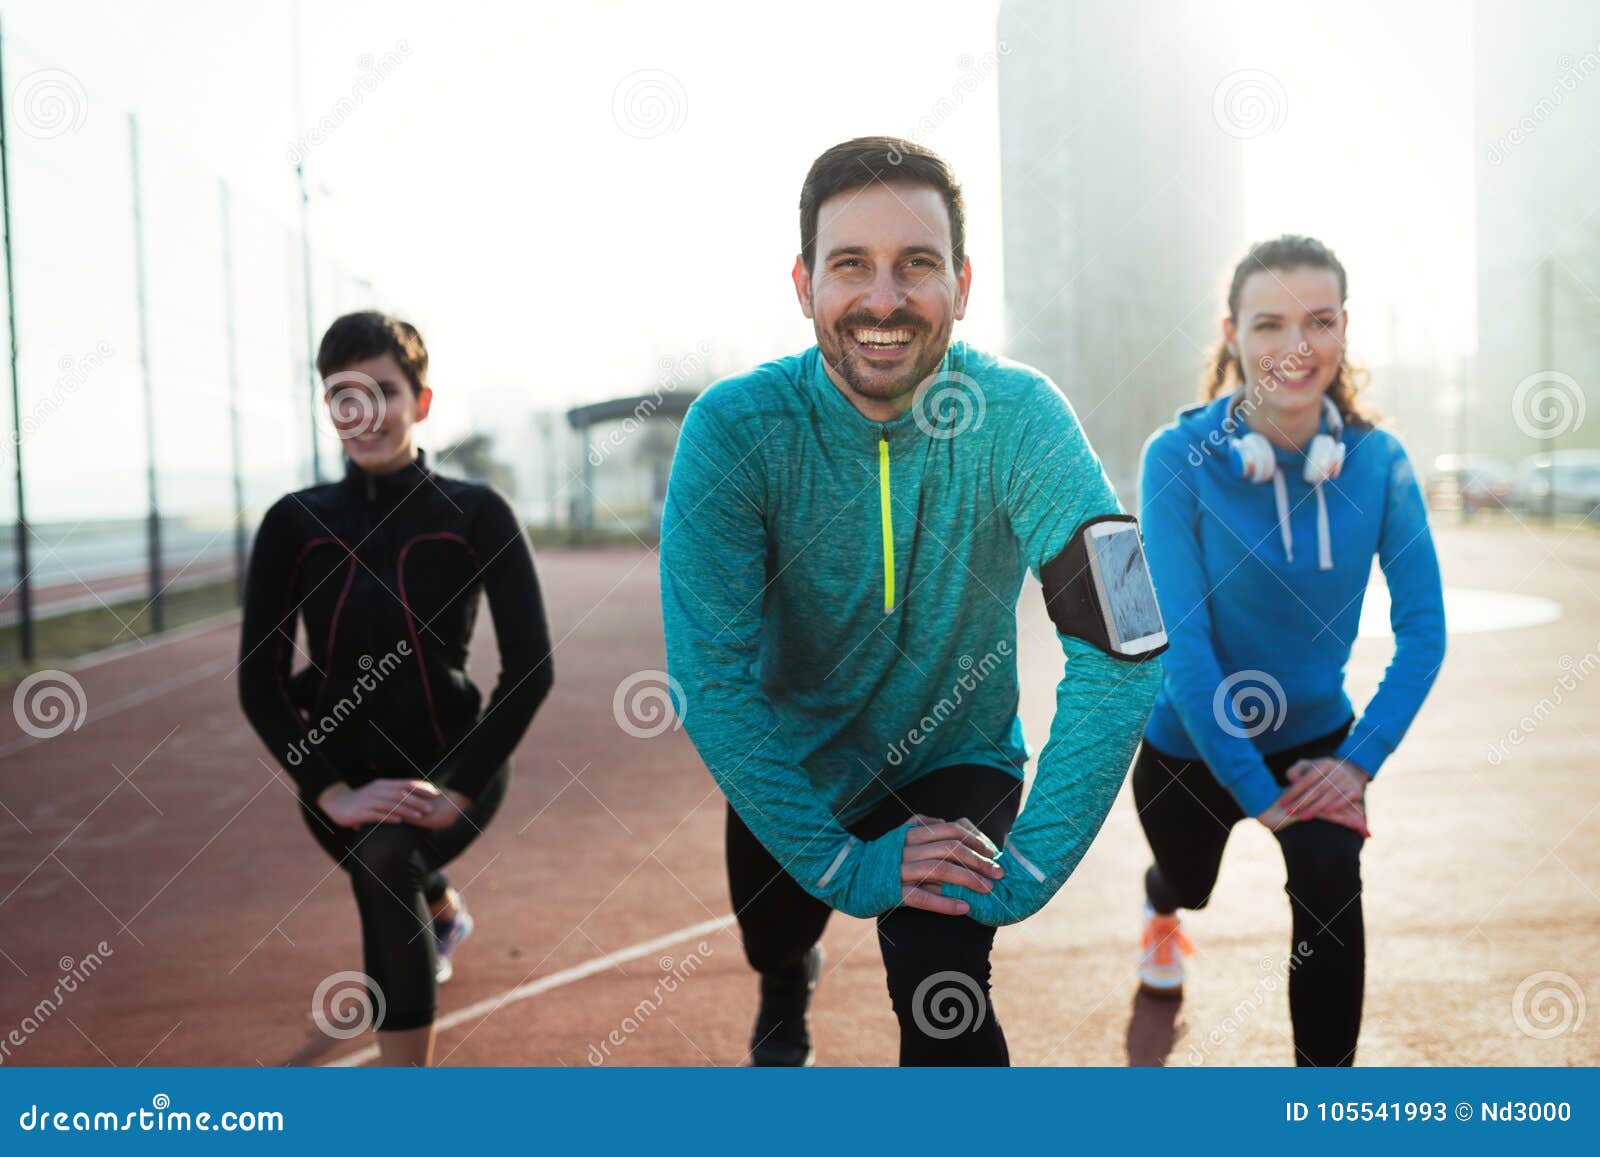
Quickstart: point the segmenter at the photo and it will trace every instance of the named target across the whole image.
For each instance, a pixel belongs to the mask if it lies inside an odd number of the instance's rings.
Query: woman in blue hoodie
[[[1367,832],[1364,792],[1420,709],[1445,654],[1445,627],[1440,574],[1422,496],[1404,449],[1359,399],[1356,375],[1346,359],[1346,271],[1331,251],[1310,237],[1286,236],[1255,245],[1232,274],[1222,334],[1199,404],[1184,409],[1145,444],[1139,499],[1147,553],[1170,640],[1163,680],[1133,773],[1134,796],[1155,861],[1146,873],[1146,921],[1138,975],[1147,991],[1181,994],[1184,956],[1191,952],[1176,911],[1207,904],[1231,827],[1251,816],[1272,830],[1284,854],[1293,921],[1289,995],[1298,1065],[1347,1065],[1353,1063],[1364,995],[1364,939],[1359,858]],[[1357,717],[1342,684],[1375,554],[1389,588],[1396,652],[1375,695]]]

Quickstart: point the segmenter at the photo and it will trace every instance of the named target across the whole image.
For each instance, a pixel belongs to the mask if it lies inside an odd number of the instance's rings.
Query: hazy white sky
[[[1368,0],[1333,5],[1246,0],[1243,6],[1244,59],[1272,73],[1282,85],[1285,113],[1281,127],[1245,143],[1246,225],[1252,238],[1288,231],[1315,234],[1334,246],[1351,277],[1351,340],[1368,361],[1439,358],[1472,352],[1476,345],[1475,204],[1471,4],[1466,0],[1397,3]]]
[[[392,54],[387,72],[307,155],[314,182],[313,233],[428,335],[438,396],[432,439],[546,408],[648,389],[660,361],[709,341],[723,373],[812,341],[787,279],[797,244],[797,189],[811,158],[833,142],[871,131],[917,136],[950,158],[966,188],[975,287],[963,337],[994,346],[1002,337],[997,106],[993,64],[996,2],[750,4],[329,2],[304,5],[299,27],[301,124],[315,124]],[[1470,23],[1451,2],[1315,5],[1245,0],[1243,57],[1281,83],[1286,109],[1280,128],[1246,143],[1246,221],[1252,237],[1289,229],[1320,234],[1340,251],[1353,275],[1353,338],[1372,361],[1390,354],[1390,319],[1400,318],[1401,345],[1412,353],[1468,352],[1473,340]],[[144,132],[288,220],[296,210],[288,153],[297,138],[293,5],[175,0],[5,0],[8,84],[38,68],[66,69],[85,93],[84,132],[119,133],[128,108],[139,108]],[[122,227],[126,202],[114,171],[101,208]],[[919,126],[941,99],[957,104],[930,132]],[[279,262],[260,291],[277,295],[291,273]]]

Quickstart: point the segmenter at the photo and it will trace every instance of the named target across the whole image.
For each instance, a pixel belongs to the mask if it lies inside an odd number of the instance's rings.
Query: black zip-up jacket
[[[306,798],[341,780],[355,787],[376,778],[424,778],[474,798],[509,757],[553,683],[549,635],[531,549],[507,499],[491,487],[436,475],[420,449],[414,462],[391,474],[371,475],[347,459],[345,479],[287,494],[267,510],[258,529],[248,567],[238,672],[240,702],[251,724]],[[501,659],[501,672],[487,707],[480,713],[481,695],[464,670],[481,591],[487,592]],[[310,661],[292,674],[297,614],[305,619]]]

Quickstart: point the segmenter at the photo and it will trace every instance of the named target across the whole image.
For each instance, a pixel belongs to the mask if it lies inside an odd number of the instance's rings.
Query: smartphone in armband
[[[1052,618],[1061,633],[1078,637],[1117,658],[1135,662],[1150,658],[1167,649],[1168,642],[1135,518],[1128,515],[1108,515],[1090,520],[1079,527],[1060,554],[1041,568],[1045,599]]]

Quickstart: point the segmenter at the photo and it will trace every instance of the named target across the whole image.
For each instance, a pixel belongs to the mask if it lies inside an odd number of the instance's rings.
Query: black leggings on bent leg
[[[989,998],[990,956],[995,930],[966,917],[955,917],[902,906],[878,917],[877,928],[891,1002],[899,1024],[901,1066],[957,1065],[1002,1066],[1010,1063],[1005,1038]],[[799,887],[729,807],[727,812],[726,849],[731,894],[748,961],[757,972],[769,973],[795,967],[821,936],[832,909]],[[902,789],[849,829],[863,841],[878,838],[917,813],[950,820],[967,817],[998,846],[1003,845],[1020,805],[1022,781],[1000,769],[979,765],[963,765],[934,771]]]
[[[1289,996],[1297,1065],[1336,1066],[1353,1064],[1362,1013],[1364,982],[1364,931],[1359,860],[1364,838],[1344,826],[1319,819],[1294,823],[1275,833],[1285,861],[1293,921]],[[1147,898],[1158,913],[1203,908],[1209,899],[1232,826],[1246,817],[1233,797],[1219,784],[1204,762],[1171,756],[1142,744],[1133,769],[1134,799],[1154,857],[1145,879]],[[1286,770],[1300,759],[1333,755],[1351,726],[1350,721],[1334,732],[1288,750],[1264,756],[1268,766],[1281,786],[1287,786]]]
[[[429,830],[407,823],[367,825],[354,829],[337,825],[312,801],[301,797],[302,818],[318,842],[350,877],[362,928],[364,970],[370,981],[376,1029],[399,1031],[432,1025],[436,1009],[436,944],[430,928],[429,904],[443,898],[449,884],[441,869],[475,841],[503,802],[511,765],[507,762],[496,772],[460,819],[445,829]]]

